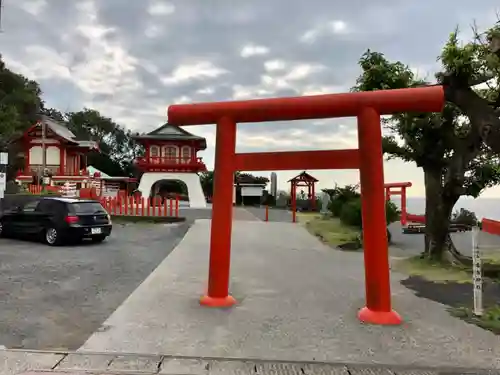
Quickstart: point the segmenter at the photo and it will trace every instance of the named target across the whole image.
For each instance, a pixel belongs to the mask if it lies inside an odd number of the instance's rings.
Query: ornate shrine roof
[[[316,182],[320,181],[318,180],[309,174],[305,171],[303,171],[298,175],[288,181],[289,182],[296,181],[296,182],[300,181],[309,182]]]
[[[25,134],[26,135],[41,128],[43,122],[46,127],[46,131],[52,132],[59,138],[63,140],[72,145],[84,148],[93,149],[99,149],[97,142],[93,141],[85,140],[78,140],[73,132],[70,130],[63,124],[45,115],[41,115],[38,122],[26,131]]]
[[[166,123],[160,127],[148,133],[144,134],[137,134],[133,136],[134,139],[141,140],[141,139],[162,140],[168,141],[169,140],[194,140],[204,142],[206,143],[206,139],[202,137],[190,133],[182,128],[178,126]]]

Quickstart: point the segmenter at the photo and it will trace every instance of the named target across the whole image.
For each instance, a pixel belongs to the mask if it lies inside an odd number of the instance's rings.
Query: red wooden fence
[[[406,216],[407,221],[411,223],[425,224],[425,215],[416,215],[407,213]]]
[[[489,219],[483,218],[481,222],[482,226],[482,231],[488,233],[498,235],[500,235],[500,221],[497,221]]]
[[[164,199],[162,203],[161,198],[141,198],[128,196],[126,197],[104,197],[100,199],[101,203],[110,215],[135,216],[162,217],[179,217],[179,199]]]

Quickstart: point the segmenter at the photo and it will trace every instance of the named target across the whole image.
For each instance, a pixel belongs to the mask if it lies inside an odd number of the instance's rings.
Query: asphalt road
[[[392,236],[393,244],[410,255],[416,255],[421,253],[424,248],[424,234],[403,234],[401,224],[399,223],[394,223],[389,226]],[[450,234],[456,247],[462,254],[472,256],[472,232],[458,232]],[[488,234],[488,233],[481,232],[479,235],[479,246],[482,251],[491,253],[496,252],[500,253],[500,236]]]
[[[424,234],[403,234],[401,224],[397,222],[389,226],[392,236],[393,246],[391,249],[391,253],[396,256],[411,256],[420,254],[424,248]],[[472,241],[471,232],[458,232],[451,235],[457,249],[465,255],[472,256]],[[481,232],[479,236],[479,245],[484,248],[483,251],[488,252],[498,252],[500,255],[500,236],[495,235],[491,235],[487,233]],[[274,222],[292,222],[292,216],[289,211],[277,209],[269,209],[269,221]],[[265,219],[265,209],[257,207],[245,207],[245,209],[261,220]]]
[[[156,267],[172,250],[184,235],[189,227],[189,222],[180,225],[144,224],[115,225],[113,232],[105,243],[63,247],[49,247],[41,244],[0,238],[0,344],[8,348],[47,349],[60,349],[77,350],[86,340]]]

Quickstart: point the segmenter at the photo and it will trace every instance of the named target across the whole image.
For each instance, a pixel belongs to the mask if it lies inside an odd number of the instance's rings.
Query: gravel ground
[[[105,243],[96,245],[92,244],[62,247],[50,247],[37,243],[5,239],[0,239],[0,344],[8,348],[47,349],[61,349],[74,350],[81,346],[86,340],[156,267],[172,250],[185,234],[190,224],[185,223],[174,225],[129,224],[123,225],[116,224],[112,234]]]

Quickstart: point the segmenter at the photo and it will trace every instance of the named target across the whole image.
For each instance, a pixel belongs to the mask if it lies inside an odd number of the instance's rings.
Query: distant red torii
[[[411,182],[401,182],[397,183],[388,183],[384,184],[386,201],[390,201],[392,195],[401,195],[401,215],[400,219],[401,225],[405,226],[407,223],[407,207],[406,203],[407,203],[406,189],[413,186]]]

